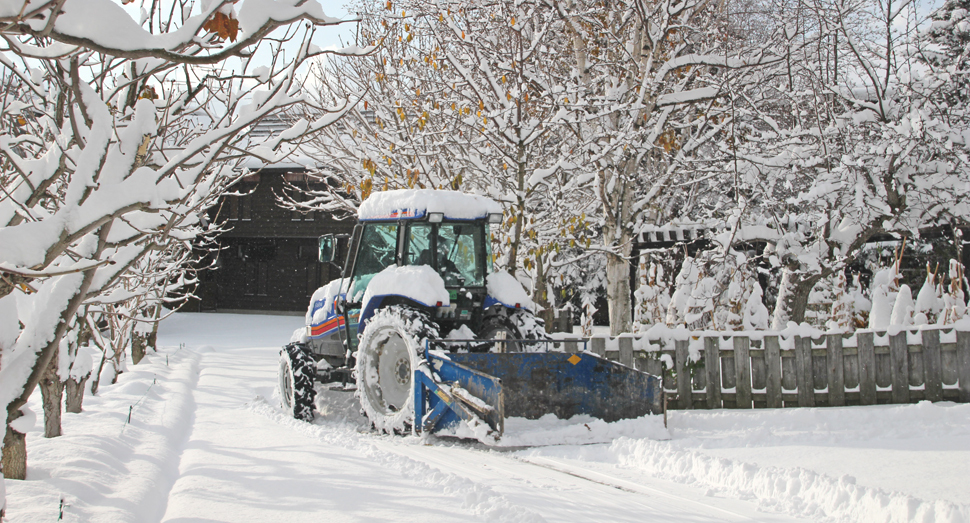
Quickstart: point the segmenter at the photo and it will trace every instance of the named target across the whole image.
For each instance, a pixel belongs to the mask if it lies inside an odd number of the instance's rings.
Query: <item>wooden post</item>
[[[907,336],[907,332],[904,330],[896,334],[889,337],[889,342],[891,365],[892,387],[892,402],[898,404],[909,403],[909,370]]]
[[[934,329],[930,330],[925,330],[921,332],[923,352],[924,372],[924,389],[925,399],[935,402],[942,400],[942,358],[941,354],[939,330]]]
[[[751,366],[751,360],[749,351],[750,345],[750,341],[748,337],[744,336],[735,336],[733,339],[734,347],[736,378],[736,400],[737,408],[741,408],[748,409],[752,408],[752,402],[751,391],[752,387]]]
[[[719,342],[719,337],[704,337],[705,355],[704,354],[705,363],[705,367],[707,378],[707,398],[708,408],[713,409],[722,407],[721,394],[720,357]]]
[[[606,358],[605,338],[601,337],[592,337],[590,343],[591,351],[595,354],[601,357]]]
[[[679,409],[689,409],[693,408],[691,378],[687,365],[689,358],[689,340],[675,340],[675,359],[674,364],[677,377],[678,405]]]
[[[783,407],[783,403],[781,381],[781,359],[779,339],[778,336],[766,336],[763,342],[765,350],[765,360],[767,372],[766,389],[766,399],[768,408],[779,408]]]
[[[572,341],[568,341],[564,343],[564,348],[566,353],[574,353],[578,352],[577,342]]]
[[[842,336],[839,334],[828,334],[826,338],[828,374],[828,398],[829,406],[845,406],[844,368]]]
[[[857,333],[857,342],[859,366],[860,399],[862,405],[876,405],[875,361],[874,342],[874,334],[870,332]]]
[[[970,402],[970,332],[962,331],[956,331],[956,346],[958,369],[959,388],[960,394],[958,399],[962,402]]]
[[[801,407],[814,407],[815,403],[814,399],[813,368],[812,353],[811,355],[812,342],[811,338],[803,338],[799,336],[794,336],[796,371],[798,405]]]
[[[619,363],[628,367],[633,368],[634,366],[633,349],[632,338],[627,336],[624,336],[617,338],[619,349]]]

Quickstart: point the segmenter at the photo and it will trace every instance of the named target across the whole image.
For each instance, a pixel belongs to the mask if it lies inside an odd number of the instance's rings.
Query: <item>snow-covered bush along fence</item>
[[[851,334],[829,334],[808,330],[725,332],[654,329],[642,336],[595,337],[588,340],[587,347],[591,352],[662,377],[670,409],[704,408],[803,407],[912,403],[920,400],[970,402],[970,324],[954,328],[926,327],[916,330],[883,331],[861,330]],[[583,349],[579,342],[564,343],[567,352]]]

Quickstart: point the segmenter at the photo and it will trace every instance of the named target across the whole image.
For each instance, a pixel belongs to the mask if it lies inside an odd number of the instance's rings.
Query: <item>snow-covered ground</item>
[[[897,521],[970,522],[970,405],[932,404],[824,409],[670,412],[668,430],[657,417],[606,424],[594,419],[509,421],[500,449],[451,439],[378,436],[368,431],[351,393],[321,390],[314,424],[293,421],[279,410],[275,389],[278,348],[303,321],[303,317],[178,313],[161,324],[160,350],[85,401],[85,413],[64,415],[64,436],[49,440],[41,437],[40,424],[28,436],[28,481],[7,481],[9,522],[82,521],[112,522],[375,521]],[[31,406],[39,413],[39,392]]]

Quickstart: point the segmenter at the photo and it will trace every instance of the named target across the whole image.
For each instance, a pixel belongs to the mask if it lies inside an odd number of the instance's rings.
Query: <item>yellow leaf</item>
[[[516,22],[516,18],[514,17],[512,17],[511,20],[511,25],[513,25],[514,26]]]

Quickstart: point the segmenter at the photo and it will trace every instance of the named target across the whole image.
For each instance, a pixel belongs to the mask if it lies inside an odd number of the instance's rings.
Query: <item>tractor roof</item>
[[[358,217],[361,221],[380,220],[421,219],[429,213],[442,213],[446,219],[465,220],[482,219],[493,213],[501,214],[503,210],[499,204],[486,197],[445,190],[418,189],[414,190],[395,190],[373,193],[359,206]]]

